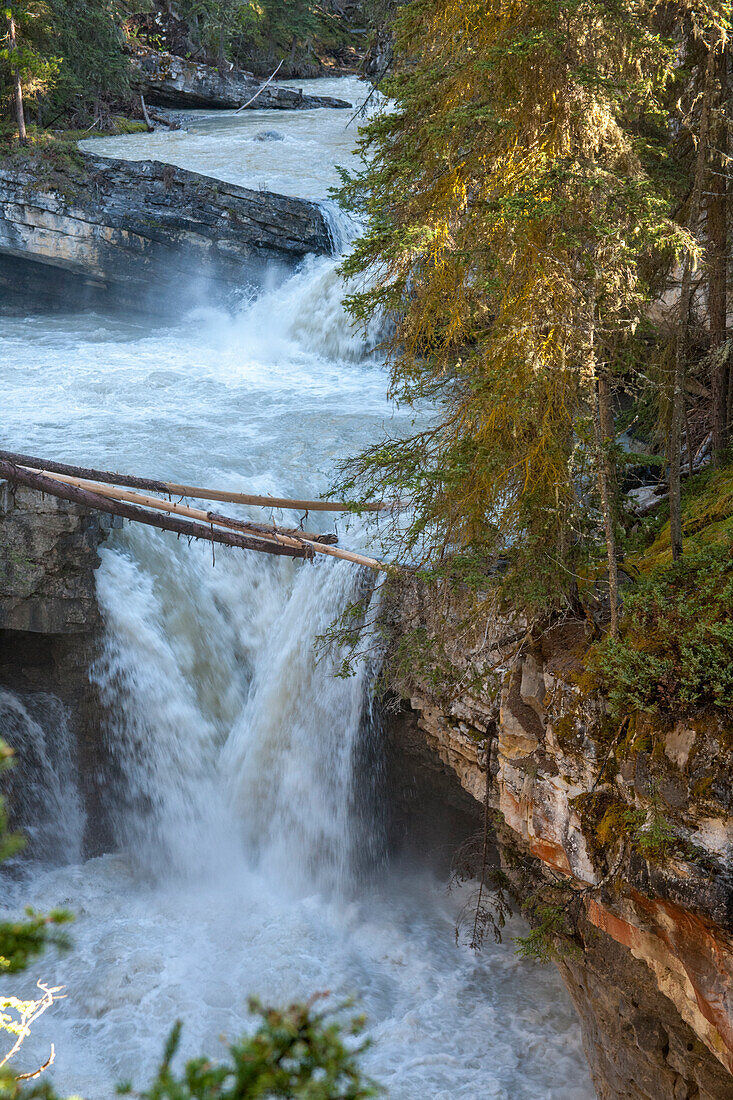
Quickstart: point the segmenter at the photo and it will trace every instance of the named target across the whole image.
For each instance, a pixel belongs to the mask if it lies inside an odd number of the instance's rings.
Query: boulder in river
[[[168,53],[151,51],[133,55],[131,59],[134,73],[133,84],[151,104],[168,107],[237,109],[252,100],[246,109],[274,109],[351,108],[351,103],[337,98],[305,94],[301,89],[286,88],[275,84],[268,84],[263,88],[263,82],[248,73],[233,69],[227,72],[198,62],[181,58]]]

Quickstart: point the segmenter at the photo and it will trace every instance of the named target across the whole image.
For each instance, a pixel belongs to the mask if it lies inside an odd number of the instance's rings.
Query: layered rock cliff
[[[561,623],[537,638],[526,638],[523,624],[497,617],[482,637],[458,640],[448,657],[457,671],[457,686],[445,692],[421,668],[419,659],[400,659],[401,690],[410,702],[393,724],[393,735],[414,747],[416,725],[426,754],[451,769],[479,806],[487,791],[495,836],[507,878],[520,904],[528,905],[534,923],[550,913],[557,964],[579,1012],[587,1055],[599,1097],[635,1100],[723,1100],[733,1096],[733,826],[730,777],[733,772],[733,737],[721,718],[702,714],[663,721],[657,716],[611,719],[603,696],[591,685],[583,667],[589,628],[586,622]],[[418,586],[402,589],[391,626],[393,647],[406,637],[428,639],[432,612]],[[469,666],[495,670],[481,687],[466,674]]]
[[[74,159],[49,167],[38,161],[5,162],[0,167],[0,285],[9,293],[24,280],[42,289],[43,275],[51,268],[63,274],[65,281],[124,305],[146,305],[152,309],[184,309],[199,302],[207,289],[219,295],[232,287],[255,283],[274,265],[290,266],[308,253],[329,253],[333,247],[321,208],[313,202],[240,187],[158,162],[130,162],[78,153]],[[71,286],[64,287],[67,301]]]
[[[482,634],[458,638],[447,655],[460,675],[451,688],[429,676],[419,653],[401,653],[398,672],[406,698],[401,711],[387,718],[396,801],[403,802],[412,820],[413,844],[446,848],[446,823],[428,807],[447,800],[459,835],[471,806],[478,826],[488,794],[492,832],[503,870],[518,906],[538,898],[560,916],[552,931],[556,963],[576,1005],[595,1086],[600,1100],[733,1100],[733,827],[729,778],[733,769],[733,739],[722,721],[706,714],[612,720],[603,697],[585,674],[588,624],[568,621],[528,639],[521,623],[498,617]],[[63,701],[81,758],[88,818],[87,851],[96,853],[109,847],[103,792],[111,773],[104,732],[105,720],[88,673],[98,642],[99,617],[94,592],[94,574],[107,520],[82,508],[2,484],[0,496],[0,685],[29,700],[49,692]],[[429,637],[432,609],[422,590],[409,584],[390,605],[393,651],[410,633],[421,643]],[[469,667],[493,668],[498,674],[496,692],[468,674]],[[537,922],[537,906],[529,906],[530,919]]]

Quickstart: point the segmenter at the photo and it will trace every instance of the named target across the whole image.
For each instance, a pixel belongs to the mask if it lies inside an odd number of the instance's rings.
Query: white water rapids
[[[62,715],[41,700],[0,699],[0,723],[25,723],[49,787],[44,803],[55,819],[56,850],[5,884],[5,905],[68,906],[76,913],[71,953],[49,954],[2,989],[31,995],[36,976],[66,987],[67,997],[37,1022],[23,1053],[23,1066],[33,1067],[56,1045],[55,1083],[90,1100],[112,1100],[115,1081],[148,1081],[173,1020],[183,1018],[185,1054],[221,1052],[220,1036],[234,1037],[250,1024],[245,1004],[252,993],[279,1004],[322,990],[356,997],[375,1041],[364,1062],[394,1100],[473,1098],[587,1100],[593,1095],[581,1051],[577,1021],[554,969],[523,963],[514,955],[509,928],[505,943],[474,954],[454,942],[453,923],[462,901],[429,868],[381,865],[378,757],[368,719],[368,669],[344,682],[315,657],[313,643],[360,584],[358,570],[346,563],[299,563],[236,551],[188,545],[163,532],[127,527],[109,538],[98,574],[98,595],[105,619],[105,647],[93,673],[115,717],[112,742],[122,778],[106,793],[120,851],[83,862],[78,854],[83,825]],[[207,306],[175,324],[88,312],[0,316],[1,446],[72,461],[194,483],[294,496],[314,496],[325,488],[338,460],[376,438],[393,412],[385,397],[385,373],[343,316],[335,260],[309,259],[290,278],[242,304],[235,317]],[[342,131],[348,112],[197,113],[189,133],[143,135],[94,143],[101,153],[158,157],[245,183],[259,176],[284,191],[322,197],[353,138]],[[284,133],[284,142],[252,142],[252,132],[271,129]],[[353,82],[314,84],[349,99]],[[353,527],[345,542],[358,544],[361,532]]]

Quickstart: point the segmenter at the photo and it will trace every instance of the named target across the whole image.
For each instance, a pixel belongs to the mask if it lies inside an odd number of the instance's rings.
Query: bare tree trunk
[[[618,582],[618,557],[614,523],[615,485],[615,466],[608,450],[616,435],[610,398],[610,387],[607,372],[597,368],[595,349],[595,302],[593,298],[589,323],[589,350],[591,383],[593,387],[593,415],[597,474],[607,552],[610,610],[610,632],[612,637],[618,637],[619,611]]]
[[[358,504],[340,501],[290,499],[214,490],[76,466],[0,449],[0,460],[41,472],[59,473],[106,483],[178,496],[205,500],[229,502],[261,506],[271,509],[291,508],[301,511],[391,511],[403,505],[396,501],[388,502]]]
[[[187,521],[172,515],[160,515],[149,512],[142,508],[64,483],[0,459],[0,477],[15,483],[100,511],[187,536],[236,547],[255,550],[275,555],[309,559],[313,554],[312,548],[305,546],[299,548],[249,536],[232,530],[221,530],[211,525]]]
[[[154,132],[154,127],[145,102],[143,94],[140,95],[142,112],[143,112],[144,119],[148,132]]]
[[[669,463],[670,534],[672,557],[676,562],[682,555],[681,478],[681,441],[684,416],[684,387],[690,313],[693,295],[692,260],[688,254],[683,263],[683,271],[678,308],[678,320],[672,393],[672,410],[669,440]],[[699,128],[696,163],[687,223],[691,232],[695,234],[699,229],[701,198],[709,151],[709,121],[718,49],[709,46],[705,73],[703,97]]]
[[[709,276],[709,293],[708,298],[711,342],[714,355],[712,377],[712,456],[714,465],[720,466],[722,454],[728,442],[728,362],[722,351],[726,340],[727,314],[727,184],[726,180],[728,139],[727,120],[727,85],[728,51],[723,47],[717,59],[717,109],[711,136],[712,140],[711,174],[708,188],[707,221]]]
[[[614,436],[608,437],[604,434],[603,423],[611,407],[605,405],[609,392],[607,378],[603,383],[600,376],[596,381],[594,400],[594,424],[596,443],[596,456],[599,486],[606,542],[609,582],[610,616],[610,632],[612,637],[618,637],[618,617],[619,607],[618,584],[618,554],[615,534],[614,513],[615,479],[613,473],[613,463],[608,454],[608,447]]]
[[[606,446],[605,453],[608,472],[610,500],[614,511],[616,510],[618,490],[617,479],[616,460],[612,452],[608,451],[608,446],[614,443],[616,435],[615,424],[613,413],[611,388],[609,374],[605,369],[600,369],[598,375],[598,387],[600,422],[602,437]]]
[[[22,145],[27,145],[27,136],[24,113],[22,85],[19,69],[14,65],[12,56],[17,49],[15,22],[11,11],[7,15],[10,57],[10,66],[13,83],[13,101],[19,140]]]

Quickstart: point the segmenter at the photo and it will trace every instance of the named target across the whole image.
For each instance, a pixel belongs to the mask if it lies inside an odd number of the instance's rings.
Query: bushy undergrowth
[[[728,539],[720,539],[690,550],[678,563],[657,564],[648,575],[641,575],[632,594],[625,601],[621,635],[617,640],[607,636],[596,648],[591,662],[601,678],[613,711],[618,714],[635,711],[671,713],[680,708],[711,706],[733,710],[733,547]]]

